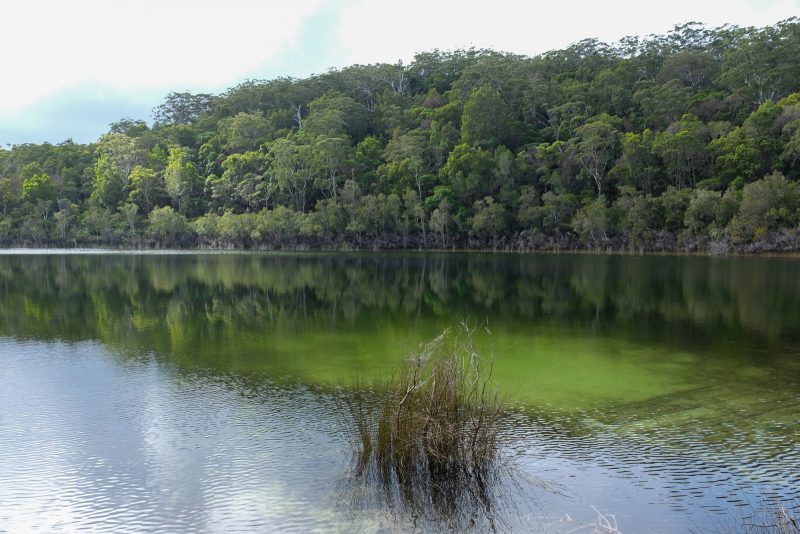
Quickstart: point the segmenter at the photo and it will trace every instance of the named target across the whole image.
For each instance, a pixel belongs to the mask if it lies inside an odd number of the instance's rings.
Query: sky
[[[473,46],[531,55],[563,47],[592,36],[611,43],[625,36],[665,33],[677,24],[698,20],[712,27],[728,23],[743,26],[765,26],[800,14],[800,0],[674,0],[657,2],[644,0],[564,0],[543,2],[536,0],[246,0],[3,0],[0,35],[3,72],[0,82],[0,147],[27,142],[91,142],[107,130],[109,124],[123,117],[151,121],[151,112],[170,91],[221,92],[247,79],[266,79],[281,76],[304,76],[357,63],[410,61],[416,52],[436,49],[447,50]]]

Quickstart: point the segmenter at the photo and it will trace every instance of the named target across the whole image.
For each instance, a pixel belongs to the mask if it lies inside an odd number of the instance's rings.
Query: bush
[[[572,227],[579,236],[584,244],[590,247],[598,247],[608,240],[608,231],[610,227],[610,222],[609,211],[606,205],[605,197],[601,197],[589,202],[577,212],[572,222]]]
[[[148,217],[148,229],[151,236],[156,239],[162,244],[171,245],[181,244],[187,240],[192,236],[192,229],[185,217],[179,213],[175,212],[171,206],[161,207],[152,210]]]
[[[794,227],[800,218],[800,186],[795,182],[788,181],[781,173],[777,172],[745,186],[742,192],[742,199],[738,211],[728,226],[728,232],[737,240],[750,240],[765,234],[769,231],[777,229]]]
[[[717,212],[720,202],[721,196],[720,192],[701,189],[697,189],[693,193],[688,207],[685,212],[684,223],[692,234],[697,235],[706,235],[717,216]]]
[[[348,400],[348,410],[352,417],[351,436],[354,449],[355,474],[358,479],[375,482],[391,509],[418,513],[432,510],[439,518],[443,517],[456,529],[475,521],[475,510],[480,510],[489,521],[493,520],[493,492],[504,464],[501,457],[501,432],[502,411],[497,389],[493,386],[491,361],[486,366],[474,347],[470,330],[464,325],[459,335],[451,336],[447,331],[420,349],[385,386],[384,391],[373,403],[362,393]]]

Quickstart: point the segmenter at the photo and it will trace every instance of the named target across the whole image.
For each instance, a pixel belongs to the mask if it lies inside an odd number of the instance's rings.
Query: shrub
[[[501,456],[501,431],[502,411],[497,389],[493,385],[491,359],[486,366],[474,347],[471,331],[464,325],[458,336],[451,336],[447,331],[420,349],[385,386],[383,393],[372,403],[364,393],[348,399],[348,411],[352,418],[351,435],[354,451],[355,474],[358,479],[376,483],[391,509],[423,513],[431,510],[457,528],[476,521],[475,512],[482,511],[484,520],[494,521],[493,492],[505,463]]]

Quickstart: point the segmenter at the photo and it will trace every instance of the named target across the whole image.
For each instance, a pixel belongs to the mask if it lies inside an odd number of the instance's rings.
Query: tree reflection
[[[796,276],[797,260],[786,260],[647,257],[472,255],[316,255],[66,255],[0,256],[0,334],[25,339],[97,340],[122,348],[170,353],[218,347],[247,335],[299,335],[314,331],[353,332],[380,324],[406,324],[410,322],[452,323],[458,317],[475,317],[521,329],[556,323],[593,334],[621,335],[675,343],[751,337],[754,332],[763,343],[799,340],[800,278]]]

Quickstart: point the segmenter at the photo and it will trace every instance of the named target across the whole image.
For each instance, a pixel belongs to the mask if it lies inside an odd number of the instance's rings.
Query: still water
[[[145,254],[16,252],[0,255],[0,531],[305,531],[446,530],[446,525],[398,517],[376,504],[353,505],[349,449],[341,398],[357,384],[368,385],[392,372],[411,350],[461,321],[487,328],[477,343],[494,357],[494,375],[509,408],[506,430],[517,476],[504,530],[592,532],[599,512],[615,518],[621,532],[703,532],[741,520],[760,507],[778,503],[792,510],[800,501],[800,259],[452,254]]]

